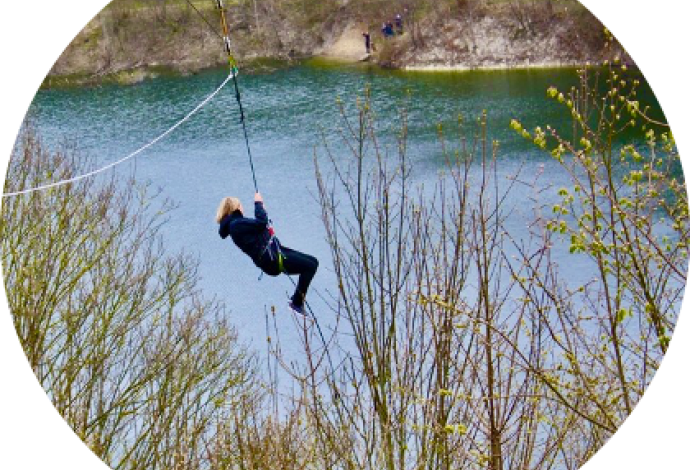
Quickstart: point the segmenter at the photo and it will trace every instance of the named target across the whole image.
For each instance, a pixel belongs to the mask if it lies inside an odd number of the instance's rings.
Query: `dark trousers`
[[[312,256],[289,248],[281,245],[281,251],[283,255],[283,272],[288,275],[299,275],[298,283],[292,298],[293,303],[297,306],[302,306],[310,284],[318,268],[318,260]],[[260,267],[267,275],[276,276],[280,274],[277,256],[271,256],[267,252],[262,258]]]

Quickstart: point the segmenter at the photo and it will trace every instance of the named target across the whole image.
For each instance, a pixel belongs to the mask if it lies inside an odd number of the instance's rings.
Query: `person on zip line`
[[[299,275],[298,283],[289,304],[291,309],[304,316],[304,303],[308,288],[318,268],[318,260],[312,256],[289,248],[280,244],[275,235],[263,203],[263,199],[260,193],[256,191],[254,199],[255,218],[244,217],[244,210],[238,198],[232,197],[227,197],[221,200],[216,215],[216,221],[219,225],[219,236],[225,240],[229,235],[236,246],[251,258],[255,265],[261,269],[263,273],[272,276],[277,276],[282,273],[289,275]]]

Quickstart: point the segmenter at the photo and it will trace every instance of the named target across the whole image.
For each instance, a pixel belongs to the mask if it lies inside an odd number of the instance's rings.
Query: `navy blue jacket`
[[[256,265],[260,267],[262,256],[266,254],[266,249],[271,237],[268,229],[269,225],[269,220],[266,212],[261,202],[255,202],[255,219],[247,218],[238,210],[226,216],[221,220],[219,230],[219,235],[224,239],[230,236],[235,244],[246,254],[251,258]]]

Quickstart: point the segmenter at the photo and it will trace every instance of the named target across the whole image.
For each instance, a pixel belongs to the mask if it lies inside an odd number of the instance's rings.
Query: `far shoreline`
[[[240,69],[244,68],[249,70],[245,73],[249,75],[259,72],[277,70],[286,66],[301,64],[308,64],[312,61],[319,61],[323,63],[337,65],[351,65],[392,71],[431,74],[440,74],[478,72],[562,69],[583,67],[597,65],[592,62],[575,61],[571,62],[557,61],[546,61],[510,64],[500,63],[476,65],[458,64],[416,64],[393,67],[384,66],[373,61],[364,61],[342,56],[320,54],[296,59],[288,59],[281,57],[258,57],[246,61],[244,67],[240,63]],[[211,71],[224,69],[223,65],[188,69],[180,69],[173,66],[163,66],[158,64],[150,66],[142,65],[134,69],[119,70],[111,73],[96,75],[78,74],[56,75],[50,75],[45,78],[40,89],[91,87],[105,86],[109,85],[130,86],[161,77],[183,77]],[[266,67],[266,61],[278,65],[277,67]]]
[[[475,66],[462,64],[429,64],[423,65],[419,64],[403,66],[399,70],[412,72],[435,73],[469,72],[476,71],[502,71],[525,70],[551,69],[574,68],[579,68],[591,65],[591,62],[554,62],[547,61],[543,62],[510,64],[499,63]]]

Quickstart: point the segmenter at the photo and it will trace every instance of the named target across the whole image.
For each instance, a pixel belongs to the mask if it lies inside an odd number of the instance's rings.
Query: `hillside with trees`
[[[604,27],[576,0],[393,0],[240,0],[226,3],[228,13],[233,52],[242,65],[251,69],[254,59],[265,58],[291,60],[321,55],[340,56],[332,47],[348,31],[357,47],[349,56],[363,56],[365,51],[362,31],[370,31],[373,44],[372,62],[392,68],[442,69],[497,68],[574,65],[603,59]],[[54,65],[45,84],[97,82],[107,78],[123,82],[135,82],[162,71],[186,73],[223,65],[226,61],[215,2],[210,0],[115,0],[83,29]],[[393,20],[401,14],[402,32],[386,38],[381,31],[382,25]]]

